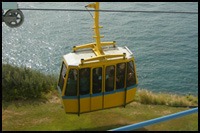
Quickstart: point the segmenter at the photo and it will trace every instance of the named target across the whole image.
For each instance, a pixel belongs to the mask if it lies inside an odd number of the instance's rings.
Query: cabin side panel
[[[67,113],[78,113],[78,99],[63,99],[63,102],[66,114]]]

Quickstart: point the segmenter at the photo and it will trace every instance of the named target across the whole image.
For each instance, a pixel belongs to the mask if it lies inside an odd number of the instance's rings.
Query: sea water
[[[138,88],[144,88],[150,91],[157,92],[161,92],[174,93],[183,95],[188,94],[198,95],[198,14],[156,13],[141,13],[109,12],[100,12],[99,17],[99,26],[103,25],[105,27],[100,30],[100,34],[105,36],[100,40],[103,42],[112,41],[116,41],[117,46],[127,46],[133,53],[135,60],[138,82]],[[63,55],[64,55],[72,51],[72,47],[94,42],[96,41],[91,37],[94,36],[94,31],[90,28],[94,26],[92,16],[87,12],[70,12],[48,11],[33,11],[22,10],[25,18],[24,22],[19,28],[11,28],[2,23],[2,63],[8,62],[17,66],[24,66],[41,71],[46,74],[54,74],[58,77]],[[167,2],[156,3],[142,2],[122,2],[102,2],[100,5],[100,9],[109,10],[124,10],[147,11],[167,11],[198,12],[198,3],[196,2],[181,3],[175,2],[171,3]],[[18,2],[19,8],[33,8],[80,9],[84,10],[88,2]]]

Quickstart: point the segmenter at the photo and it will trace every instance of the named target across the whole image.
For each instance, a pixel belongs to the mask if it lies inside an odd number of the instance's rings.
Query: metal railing
[[[133,130],[147,126],[162,122],[170,120],[181,117],[195,113],[199,112],[198,111],[198,107],[193,109],[188,110],[173,114],[165,116],[150,120],[134,124],[118,128],[109,130],[107,131],[129,131]]]

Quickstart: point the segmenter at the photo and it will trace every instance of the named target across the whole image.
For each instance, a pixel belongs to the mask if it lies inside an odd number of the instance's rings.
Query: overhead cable
[[[175,11],[142,11],[126,10],[90,10],[74,9],[49,9],[33,8],[18,8],[21,10],[28,10],[43,11],[71,11],[86,12],[91,11],[92,13],[92,11],[107,12],[119,12],[134,13],[169,13],[173,14],[171,13],[178,14],[198,14],[198,12],[191,12]]]

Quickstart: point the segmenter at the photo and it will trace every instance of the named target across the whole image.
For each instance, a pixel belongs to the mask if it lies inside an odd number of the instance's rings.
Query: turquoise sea
[[[198,95],[198,14],[178,14],[140,13],[100,12],[100,18],[99,23],[105,27],[100,30],[100,34],[105,36],[101,41],[116,41],[117,46],[127,46],[133,53],[135,60],[138,79],[138,88],[145,88],[150,91],[157,92],[163,92],[174,93],[183,95],[188,94]],[[24,9],[23,13],[25,17],[24,23],[19,28],[10,28],[3,23],[2,24],[2,63],[8,62],[18,66],[26,66],[40,71],[47,74],[54,74],[58,76],[63,55],[71,52],[74,45],[80,45],[90,43],[95,41],[92,37],[94,33],[91,27],[93,27],[93,20],[91,16],[88,12],[69,12],[47,11],[25,11]],[[198,12],[198,2],[171,2],[159,2],[161,3],[153,2],[114,2],[102,2],[100,5],[100,9],[111,10],[126,10],[149,11],[169,11]],[[70,9],[85,9],[85,5],[89,4],[89,2],[18,2],[19,8],[47,8]]]

